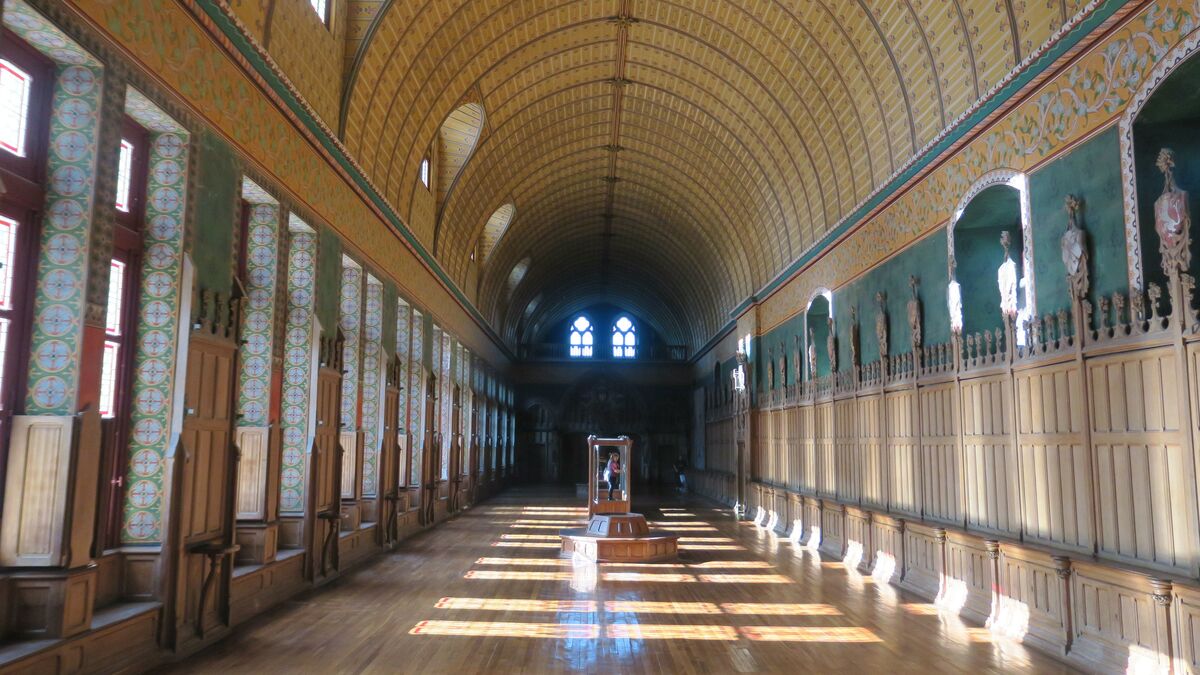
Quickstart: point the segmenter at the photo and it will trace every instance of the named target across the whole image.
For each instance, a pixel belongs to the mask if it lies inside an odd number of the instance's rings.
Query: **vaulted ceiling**
[[[352,75],[343,110],[342,135],[348,148],[403,217],[413,210],[420,164],[447,117],[467,98],[482,105],[485,127],[423,239],[457,283],[467,287],[472,265],[481,264],[478,307],[510,344],[581,307],[605,301],[653,318],[666,341],[699,347],[729,320],[728,313],[810,247],[1081,8],[1083,0],[394,0],[380,12]],[[493,212],[511,202],[516,214],[485,263],[470,259]],[[530,271],[511,294],[506,283],[513,266],[528,256]],[[539,296],[533,315],[523,320],[526,305]]]

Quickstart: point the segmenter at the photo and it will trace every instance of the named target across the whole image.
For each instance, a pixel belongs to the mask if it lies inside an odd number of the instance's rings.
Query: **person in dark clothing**
[[[677,479],[677,490],[682,493],[686,491],[686,478],[685,474],[686,468],[686,464],[684,459],[681,457],[677,459],[674,465],[674,469]]]

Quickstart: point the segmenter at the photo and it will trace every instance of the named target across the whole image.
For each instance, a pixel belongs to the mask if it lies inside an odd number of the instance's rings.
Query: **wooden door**
[[[228,596],[229,562],[225,554],[233,540],[233,483],[236,479],[236,459],[232,450],[237,347],[234,340],[196,330],[189,339],[187,376],[184,385],[184,413],[180,441],[183,460],[177,498],[180,557],[176,605],[177,637],[187,639],[222,622]]]
[[[426,382],[424,436],[425,449],[423,453],[422,482],[422,525],[433,525],[438,492],[438,477],[440,466],[440,435],[436,427],[438,420],[437,407],[437,375],[428,375]]]

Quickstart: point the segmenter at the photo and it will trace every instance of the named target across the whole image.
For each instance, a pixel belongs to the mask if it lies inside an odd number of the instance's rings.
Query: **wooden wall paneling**
[[[787,457],[786,446],[786,409],[779,407],[771,411],[772,427],[772,442],[769,465],[769,471],[770,481],[776,485],[784,485],[786,481],[785,461]]]
[[[801,469],[800,473],[799,488],[802,493],[809,494],[817,494],[818,474],[817,445],[816,436],[817,432],[815,423],[816,415],[815,407],[810,404],[799,407],[800,426],[801,432],[800,437]]]
[[[24,567],[75,567],[89,562],[95,517],[100,434],[98,413],[91,411],[72,416],[15,415],[12,419],[4,504],[5,517],[0,526],[0,565]]]
[[[821,501],[814,497],[806,496],[803,499],[803,514],[802,521],[806,530],[802,542],[806,545],[815,548],[820,545],[823,533]]]
[[[237,497],[237,518],[241,520],[265,520],[267,516],[267,502],[269,443],[269,426],[257,426],[253,427],[239,426],[236,430],[235,438],[240,454]]]
[[[872,567],[874,551],[872,541],[871,512],[852,506],[846,506],[845,510],[844,561],[847,565],[853,566],[864,572],[869,572]]]
[[[831,400],[816,404],[814,411],[814,440],[817,458],[817,495],[824,497],[836,497],[837,489],[836,458],[834,416],[834,404]]]
[[[961,490],[962,464],[961,460],[958,429],[958,398],[954,381],[930,386],[922,386],[919,391],[921,474],[922,515],[932,520],[955,524],[962,523]]]
[[[1176,665],[1177,672],[1200,673],[1200,588],[1176,584],[1174,588],[1174,595],[1171,609],[1172,643],[1175,649]]]
[[[994,567],[989,548],[984,540],[966,533],[952,530],[945,534],[945,568],[941,589],[936,601],[941,606],[980,623],[987,621],[991,613]]]
[[[327,578],[337,569],[338,538],[336,534],[340,527],[341,464],[338,424],[340,410],[341,372],[336,362],[324,361],[318,371],[317,382],[316,426],[314,436],[312,484],[309,489],[312,496],[309,518],[311,523],[308,545],[310,560],[306,570],[308,579]]]
[[[904,534],[905,524],[902,520],[877,512],[872,512],[870,522],[871,532],[870,536],[871,546],[872,573],[877,577],[877,581],[898,583],[904,570],[904,555],[905,551]]]
[[[944,567],[943,551],[946,535],[944,529],[914,522],[905,521],[903,533],[903,551],[901,586],[927,598],[934,598],[939,595]]]
[[[1008,373],[964,380],[960,384],[962,420],[962,443],[966,513],[966,521],[969,528],[998,533],[1016,537],[1020,531],[1020,490],[1013,431],[1013,410],[1011,380]]]
[[[1149,578],[1103,565],[1085,562],[1073,562],[1071,594],[1073,637],[1070,660],[1085,664],[1096,670],[1118,672],[1166,672],[1169,649],[1166,630],[1156,604],[1156,584]],[[1170,601],[1169,591],[1164,599]]]
[[[757,410],[750,413],[750,423],[753,430],[749,447],[751,453],[750,464],[751,478],[760,481],[763,477],[763,462],[767,451],[763,446],[768,440],[769,426],[766,422],[768,411]]]
[[[802,440],[807,431],[802,425],[801,407],[793,405],[787,409],[789,437],[787,442],[788,458],[788,472],[786,485],[793,490],[800,490],[803,473],[802,468],[803,457]]]
[[[1098,466],[1099,554],[1104,557],[1195,576],[1197,544],[1195,468],[1183,425],[1186,409],[1177,392],[1181,371],[1174,352],[1168,347],[1100,357],[1088,362],[1088,376],[1091,388],[1092,450]]]
[[[1017,432],[1022,493],[1022,532],[1025,539],[1090,553],[1095,541],[1093,514],[1093,468],[1086,438],[1086,401],[1084,395],[1083,374],[1073,361],[1023,370],[1015,372]]]
[[[820,507],[820,528],[821,534],[819,546],[820,551],[839,560],[843,558],[845,551],[845,517],[846,507],[839,502],[828,500],[822,500]]]
[[[236,464],[233,452],[234,412],[237,345],[233,339],[197,330],[189,338],[187,372],[184,388],[184,414],[180,441],[184,454],[176,508],[180,509],[177,554],[182,557],[178,563],[173,614],[176,645],[201,641],[205,631],[227,623],[229,592],[235,500]]]
[[[887,488],[889,482],[887,452],[884,429],[884,397],[882,393],[864,395],[857,399],[856,410],[855,429],[862,461],[862,490],[861,499],[863,504],[886,509],[888,501]]]
[[[885,392],[883,404],[886,430],[886,443],[887,507],[893,512],[918,517],[921,512],[920,492],[924,475],[921,468],[922,456],[919,433],[919,398],[915,386],[901,390]]]
[[[787,518],[788,536],[794,542],[799,542],[803,539],[805,527],[804,514],[804,498],[797,492],[789,490],[786,495],[787,499]]]
[[[383,413],[383,429],[380,474],[381,478],[380,493],[382,495],[380,525],[378,529],[378,539],[380,543],[392,544],[399,540],[398,524],[399,514],[404,508],[403,498],[400,492],[401,482],[401,474],[404,470],[401,438],[397,432],[400,422],[400,390],[396,384],[390,383],[385,390]]]
[[[1064,559],[1025,547],[1006,543],[1000,547],[997,607],[992,608],[993,617],[989,625],[993,631],[1010,638],[1023,640],[1051,653],[1064,654],[1069,643],[1068,590],[1066,580],[1069,576],[1069,563]]]
[[[835,481],[834,492],[840,501],[847,503],[857,503],[861,500],[863,481],[863,461],[857,426],[858,400],[853,397],[836,400],[833,407]]]

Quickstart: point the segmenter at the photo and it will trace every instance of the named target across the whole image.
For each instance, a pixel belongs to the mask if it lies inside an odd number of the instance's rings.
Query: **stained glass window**
[[[612,352],[614,358],[634,358],[636,354],[637,342],[636,329],[632,321],[626,316],[620,316],[613,325],[612,340]]]
[[[593,356],[594,336],[591,321],[586,317],[581,315],[575,319],[571,326],[569,341],[569,355],[573,358],[586,358]]]
[[[19,156],[25,156],[25,140],[32,80],[31,76],[7,60],[0,59],[0,148]]]

